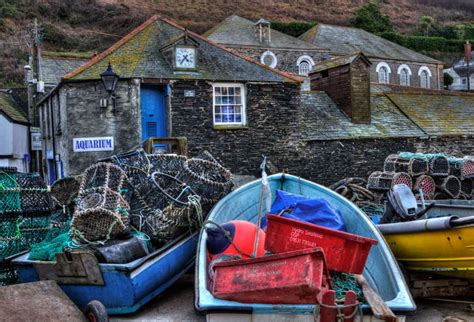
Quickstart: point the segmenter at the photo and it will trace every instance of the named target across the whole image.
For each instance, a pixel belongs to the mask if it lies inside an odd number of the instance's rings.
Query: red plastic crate
[[[376,240],[304,222],[272,215],[268,215],[268,224],[266,236],[265,248],[274,253],[281,253],[295,250],[318,247],[322,248],[324,252],[329,270],[333,270],[346,273],[362,274],[371,246],[378,243]]]
[[[288,304],[315,304],[317,295],[322,289],[330,288],[329,273],[325,261],[324,254],[320,248],[301,250],[250,259],[234,260],[216,263],[214,267],[214,280],[212,288],[213,295],[218,298],[245,303]]]

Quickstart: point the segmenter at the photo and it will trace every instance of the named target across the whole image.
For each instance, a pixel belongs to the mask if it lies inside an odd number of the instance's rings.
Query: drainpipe
[[[56,151],[55,142],[56,144],[55,136],[55,132],[54,119],[53,108],[52,99],[51,97],[48,99],[49,103],[49,112],[51,116],[51,135],[52,141],[53,159],[53,163],[55,166],[55,179],[59,178],[58,177],[58,170],[56,164]]]

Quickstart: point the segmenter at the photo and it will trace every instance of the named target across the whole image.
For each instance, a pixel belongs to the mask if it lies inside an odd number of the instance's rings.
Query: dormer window
[[[312,69],[315,64],[313,60],[310,56],[306,55],[302,55],[304,56],[299,57],[297,61],[298,70],[298,74],[303,76],[307,76]]]

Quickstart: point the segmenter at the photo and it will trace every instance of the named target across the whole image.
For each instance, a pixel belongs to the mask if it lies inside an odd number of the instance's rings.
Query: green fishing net
[[[30,260],[53,261],[55,260],[55,255],[62,252],[64,248],[70,244],[71,240],[69,230],[69,224],[60,227],[52,228],[45,237],[43,241],[32,245],[28,259]]]
[[[0,170],[0,214],[20,212],[21,208],[20,190],[15,173],[8,173]]]
[[[345,297],[345,292],[351,290],[355,292],[357,299],[360,303],[366,303],[362,290],[355,277],[353,274],[348,274],[339,272],[331,271],[330,274],[330,278],[337,300],[344,299]]]

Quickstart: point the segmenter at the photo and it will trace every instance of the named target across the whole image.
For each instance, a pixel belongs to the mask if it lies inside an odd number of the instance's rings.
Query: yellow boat
[[[405,269],[409,271],[432,273],[451,277],[462,278],[474,281],[474,216],[468,216],[460,218],[456,216],[451,216],[428,219],[421,219],[409,222],[404,222],[385,224],[377,226],[384,236],[397,260],[402,263]]]

